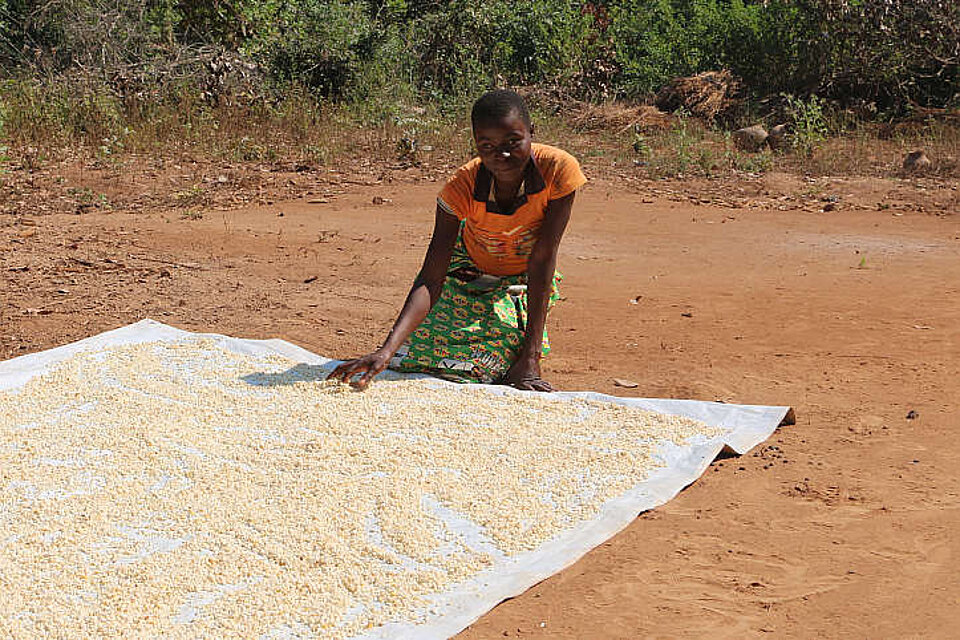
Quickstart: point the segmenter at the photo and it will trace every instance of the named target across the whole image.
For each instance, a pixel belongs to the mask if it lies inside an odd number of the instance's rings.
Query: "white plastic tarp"
[[[605,505],[596,517],[562,533],[533,551],[496,559],[493,566],[475,577],[433,598],[430,615],[421,623],[392,623],[357,636],[359,640],[423,640],[448,638],[465,628],[500,602],[516,595],[573,563],[587,552],[610,538],[627,525],[640,513],[667,502],[686,486],[694,482],[725,447],[741,455],[768,438],[781,423],[793,419],[790,407],[741,405],[688,400],[633,398],[622,398],[594,392],[558,392],[555,397],[584,398],[627,405],[657,412],[687,416],[724,429],[723,435],[695,445],[665,447],[659,452],[666,465],[656,470],[643,482]],[[248,340],[213,334],[194,334],[149,319],[61,347],[0,362],[0,390],[15,388],[59,362],[79,352],[151,341],[175,341],[200,336],[213,339],[221,346],[236,353],[252,355],[278,354],[299,362],[331,369],[339,362],[315,354],[283,340]],[[520,393],[507,388],[490,386],[491,393]],[[385,375],[396,378],[402,375],[389,372]]]

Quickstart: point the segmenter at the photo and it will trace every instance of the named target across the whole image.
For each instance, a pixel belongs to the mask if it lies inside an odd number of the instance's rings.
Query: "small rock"
[[[392,202],[389,198],[385,198],[380,196],[374,196],[371,202],[375,205],[381,205],[386,204]]]
[[[910,410],[906,415],[906,419],[911,420],[916,419],[920,416],[918,412],[914,410]]]
[[[766,142],[770,149],[775,150],[779,150],[785,148],[787,143],[787,128],[786,124],[778,124],[771,129],[766,140]]]
[[[311,204],[320,204],[327,203],[330,201],[326,198],[321,198],[313,198],[308,200],[307,202]]]
[[[760,150],[769,136],[766,130],[760,125],[754,125],[754,126],[743,128],[735,131],[731,134],[734,145],[741,150],[755,152]]]
[[[637,382],[625,379],[614,378],[613,382],[615,386],[626,388],[636,388],[639,386]]]
[[[903,161],[902,167],[905,172],[912,173],[916,173],[921,172],[930,168],[932,163],[923,150],[917,150],[906,155]]]

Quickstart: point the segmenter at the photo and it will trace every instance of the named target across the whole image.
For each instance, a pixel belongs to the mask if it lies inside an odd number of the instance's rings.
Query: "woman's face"
[[[497,180],[511,182],[521,178],[531,154],[532,129],[526,125],[518,114],[513,113],[498,121],[479,124],[474,130],[474,137],[479,155],[484,166]]]

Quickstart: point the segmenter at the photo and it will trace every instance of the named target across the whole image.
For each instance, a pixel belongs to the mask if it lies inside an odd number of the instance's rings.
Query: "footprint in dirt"
[[[694,560],[688,573],[677,575],[659,594],[660,600],[666,604],[676,604],[680,611],[690,612],[690,620],[684,622],[686,630],[698,637],[701,631],[705,637],[739,638],[751,637],[769,622],[768,609],[782,604],[810,599],[833,591],[845,583],[846,576],[819,574],[804,562],[787,559],[779,555],[731,549],[720,558],[706,558],[703,553],[699,554],[699,562]],[[710,537],[701,548],[715,547],[716,538]],[[688,540],[693,550],[700,546],[695,539]],[[695,605],[691,606],[692,593]]]

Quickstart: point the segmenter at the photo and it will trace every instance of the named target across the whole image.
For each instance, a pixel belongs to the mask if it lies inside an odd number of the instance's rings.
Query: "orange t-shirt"
[[[501,213],[493,197],[493,176],[482,164],[480,159],[476,158],[459,168],[439,193],[438,202],[441,209],[464,221],[463,240],[468,254],[481,271],[497,276],[517,275],[527,271],[527,262],[537,238],[549,201],[562,198],[582,186],[586,181],[578,162],[571,154],[555,147],[533,143],[531,147],[531,159],[526,168],[518,199],[519,204],[513,212]]]

